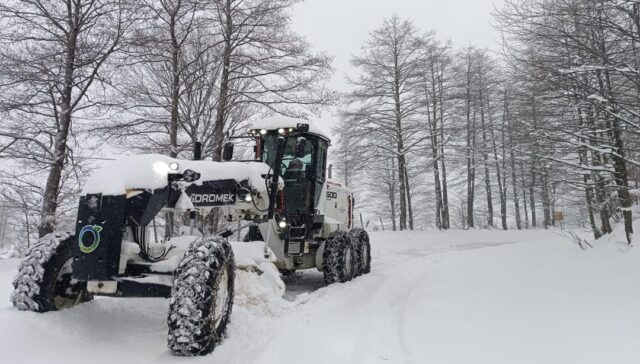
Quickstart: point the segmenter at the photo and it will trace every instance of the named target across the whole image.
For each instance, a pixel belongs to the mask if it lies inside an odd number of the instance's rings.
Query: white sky
[[[380,26],[385,18],[389,18],[395,13],[403,19],[411,20],[419,28],[425,30],[436,30],[438,37],[443,40],[451,39],[455,48],[461,48],[468,45],[497,49],[497,34],[490,25],[493,6],[501,7],[504,0],[453,0],[449,1],[437,0],[306,0],[293,8],[293,30],[306,37],[316,51],[325,51],[334,57],[335,74],[330,85],[334,88],[342,91],[346,88],[345,76],[351,69],[349,61],[352,55],[359,53],[361,46],[368,37],[369,32]],[[328,132],[333,118],[330,111],[326,111],[317,125]]]

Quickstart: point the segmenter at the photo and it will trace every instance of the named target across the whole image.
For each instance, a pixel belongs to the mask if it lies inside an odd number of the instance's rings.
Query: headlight
[[[260,131],[261,136],[262,135],[266,135],[267,134],[267,130],[263,129],[261,130]]]
[[[284,229],[285,227],[286,229],[287,223],[285,220],[281,220],[283,221],[280,221],[278,225],[279,227]]]
[[[169,162],[169,168],[174,171],[178,170],[179,168],[179,164],[175,162],[171,162],[170,164]]]
[[[279,130],[278,128],[278,133],[281,134],[285,134],[285,129],[281,128]]]
[[[252,197],[250,194],[246,196],[245,199],[246,202],[250,202],[252,201]]]

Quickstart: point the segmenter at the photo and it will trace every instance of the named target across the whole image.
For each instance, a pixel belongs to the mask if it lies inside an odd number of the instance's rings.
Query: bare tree
[[[447,230],[450,226],[448,201],[448,192],[445,159],[445,149],[448,139],[444,132],[445,128],[445,108],[445,100],[449,102],[449,95],[444,96],[448,90],[445,84],[450,82],[452,63],[449,44],[443,45],[438,42],[433,42],[427,45],[427,53],[422,72],[422,90],[425,100],[425,111],[430,139],[430,149],[431,159],[429,163],[432,167],[433,172],[434,190],[436,202],[436,227]]]
[[[27,153],[24,158],[38,161],[46,174],[38,231],[41,236],[54,230],[56,223],[56,217],[65,167],[72,161],[69,146],[74,132],[86,125],[74,125],[74,120],[81,119],[83,123],[105,111],[109,104],[104,98],[110,81],[105,66],[110,56],[116,52],[130,24],[132,6],[123,1],[89,0],[65,0],[60,3],[41,1],[9,0],[0,5],[0,93],[2,97],[0,105],[7,121],[0,130],[0,134],[12,148],[23,148]]]
[[[407,155],[419,147],[429,137],[422,133],[418,118],[424,103],[419,91],[421,86],[419,70],[423,63],[426,53],[426,46],[432,35],[421,33],[411,22],[403,21],[396,16],[384,21],[382,26],[371,33],[370,38],[362,48],[362,53],[352,59],[352,64],[361,71],[359,77],[349,80],[355,89],[347,95],[351,103],[351,116],[359,122],[359,128],[372,139],[378,141],[371,145],[382,155],[393,155],[397,160],[397,171],[399,191],[399,230],[413,229],[409,205],[410,194],[407,176]]]
[[[127,54],[120,69],[120,81],[123,85],[123,96],[126,107],[127,120],[117,122],[122,125],[117,131],[119,136],[134,141],[128,144],[139,150],[166,153],[175,158],[186,147],[185,142],[180,140],[185,121],[190,122],[195,118],[200,122],[209,110],[207,105],[215,104],[217,97],[215,92],[210,92],[216,87],[219,70],[219,60],[216,35],[216,25],[214,20],[207,16],[207,2],[198,0],[145,0],[138,16],[145,19],[135,30],[136,37],[127,48]],[[194,132],[191,124],[189,132]]]
[[[212,6],[220,31],[221,55],[222,55],[217,107],[213,129],[213,148],[212,153],[214,160],[220,160],[226,125],[228,116],[233,108],[243,104],[258,105],[269,111],[301,117],[305,110],[312,110],[333,100],[333,95],[324,89],[324,83],[330,75],[330,57],[311,53],[308,43],[290,30],[290,20],[289,11],[296,1],[292,0],[214,0]]]

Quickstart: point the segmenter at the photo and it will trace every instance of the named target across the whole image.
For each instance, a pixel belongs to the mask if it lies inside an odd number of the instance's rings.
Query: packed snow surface
[[[19,262],[14,259],[0,260],[0,351],[3,363],[86,363],[89,357],[91,363],[276,363],[280,364],[375,363],[486,363],[587,364],[596,363],[637,364],[640,360],[640,247],[626,247],[618,235],[593,243],[594,248],[583,252],[561,231],[476,231],[372,233],[372,272],[347,283],[324,287],[320,272],[311,271],[286,278],[286,293],[278,274],[263,261],[262,275],[239,269],[236,284],[236,299],[226,340],[209,356],[196,358],[171,357],[166,347],[166,315],[169,301],[161,299],[99,299],[68,310],[44,314],[16,311],[9,303],[10,283]],[[258,255],[248,252],[242,259],[259,259]]]
[[[168,173],[182,173],[187,170],[191,170],[201,174],[201,178],[194,183],[198,184],[204,181],[230,179],[239,181],[248,179],[251,186],[266,196],[266,188],[264,179],[262,175],[268,173],[269,169],[268,165],[258,162],[223,162],[180,160],[157,154],[148,154],[125,157],[107,163],[92,173],[83,190],[83,194],[101,193],[105,195],[120,195],[125,193],[127,189],[156,189],[168,186]],[[177,170],[172,170],[170,167],[173,162],[177,165]]]

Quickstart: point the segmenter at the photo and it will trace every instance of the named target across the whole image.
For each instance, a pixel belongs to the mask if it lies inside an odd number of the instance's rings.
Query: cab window
[[[327,146],[327,143],[323,140],[318,140],[318,154],[316,168],[316,176],[319,181],[324,182],[325,178],[326,168]]]

